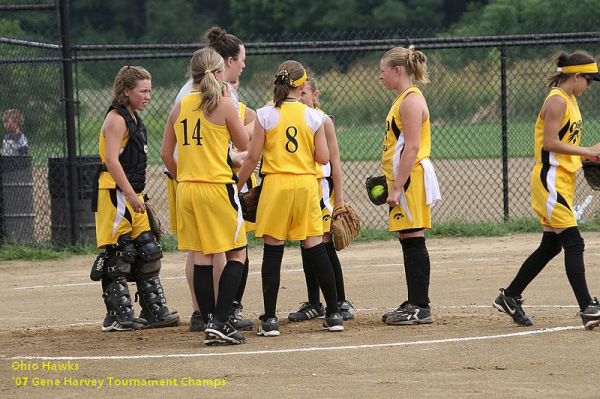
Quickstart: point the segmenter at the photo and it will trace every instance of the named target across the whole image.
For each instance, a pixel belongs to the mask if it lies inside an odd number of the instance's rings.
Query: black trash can
[[[0,233],[2,242],[15,242],[31,244],[36,243],[34,231],[35,216],[33,202],[33,193],[32,156],[0,156],[0,204],[1,208],[0,217]]]
[[[54,246],[63,247],[71,243],[71,208],[69,181],[68,159],[64,157],[49,157],[48,162],[48,181],[51,200],[51,238]],[[78,195],[74,205],[79,215],[79,232],[80,242],[84,244],[95,244],[96,240],[95,227],[95,216],[91,209],[91,202],[93,191],[93,183],[101,161],[98,155],[91,156],[80,156],[76,158],[76,164],[78,188]]]

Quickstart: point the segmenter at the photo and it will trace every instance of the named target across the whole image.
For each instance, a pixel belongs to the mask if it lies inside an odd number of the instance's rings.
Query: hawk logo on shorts
[[[324,220],[322,221],[328,221],[332,218],[331,217],[330,215],[324,215],[322,219]]]
[[[405,216],[400,212],[398,213],[397,213],[392,217],[397,220],[400,219],[404,218]]]
[[[145,143],[143,149],[144,153],[148,153],[148,147]]]
[[[383,147],[383,152],[385,152],[389,149],[388,148],[385,144]]]

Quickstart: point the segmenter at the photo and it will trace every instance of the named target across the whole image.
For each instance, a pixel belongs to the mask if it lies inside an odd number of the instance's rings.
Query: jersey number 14
[[[193,131],[191,138],[192,140],[196,140],[196,145],[202,145],[202,141],[201,143],[202,137],[200,131],[200,119],[197,119]],[[187,118],[179,122],[183,125],[183,146],[187,146],[191,144],[188,141],[188,122]]]

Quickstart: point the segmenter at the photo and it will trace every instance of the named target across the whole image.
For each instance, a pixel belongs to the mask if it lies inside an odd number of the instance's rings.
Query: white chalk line
[[[1,354],[0,357],[10,360],[46,360],[50,361],[73,360],[128,360],[158,358],[183,358],[206,357],[225,357],[234,356],[257,355],[287,354],[292,353],[349,350],[410,346],[464,342],[496,339],[516,337],[538,334],[552,333],[578,329],[582,329],[584,326],[567,326],[518,332],[514,333],[472,337],[452,338],[390,343],[376,344],[352,345],[329,347],[295,348],[275,350],[252,351],[213,353],[171,354],[159,355],[111,356],[19,356],[7,357]]]
[[[97,282],[87,282],[83,283],[77,283],[57,284],[17,287],[11,288],[15,290],[42,289],[49,288],[72,287],[80,286],[97,285]],[[398,267],[404,265],[401,263],[389,263],[387,264],[371,264],[365,265],[344,267],[344,269],[373,268]],[[500,258],[468,258],[463,260],[466,262],[478,262],[500,260]],[[303,269],[289,269],[285,270],[282,270],[282,273],[294,273],[303,272]],[[174,280],[185,279],[185,276],[180,276],[176,277],[161,277],[161,280]],[[437,264],[454,263],[459,261],[443,261],[433,262],[433,267]],[[256,271],[254,272],[249,272],[248,275],[259,275],[261,271]]]

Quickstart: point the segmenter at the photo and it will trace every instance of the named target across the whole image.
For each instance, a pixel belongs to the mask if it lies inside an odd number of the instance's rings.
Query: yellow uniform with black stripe
[[[99,179],[98,202],[98,207],[95,216],[97,247],[102,249],[107,245],[112,244],[116,244],[119,237],[124,234],[130,234],[133,240],[142,233],[150,230],[147,213],[142,214],[134,212],[130,205],[128,200],[122,191],[116,188],[116,184],[109,172],[101,172]],[[103,165],[105,162],[105,139],[102,129],[99,138],[99,154]],[[124,149],[129,139],[129,131],[127,131],[122,140],[120,149]],[[138,197],[143,200],[143,195],[138,193]],[[110,112],[118,112],[114,110]]]
[[[241,192],[244,193],[256,186],[257,182],[256,175],[252,173],[244,186],[242,187]],[[246,125],[245,121],[245,117],[246,105],[240,101],[239,105],[239,109],[242,125]],[[255,223],[246,221],[244,221],[246,232],[250,232],[255,231],[256,228]],[[233,171],[237,174],[240,168],[238,167],[234,167]],[[237,150],[234,146],[234,150],[237,151]]]
[[[420,163],[424,158],[430,158],[431,142],[430,117],[421,126],[420,146],[415,164],[404,186],[404,204],[400,204],[389,210],[389,231],[399,231],[420,228],[427,229],[431,228],[431,206],[426,204],[426,198],[423,168]],[[400,160],[404,147],[405,141],[402,121],[399,110],[402,102],[408,94],[413,93],[423,96],[422,92],[415,86],[410,86],[395,99],[386,119],[386,129],[382,155],[382,169],[387,181],[388,190],[391,190],[398,172]]]
[[[265,130],[265,140],[263,150],[263,161],[261,171],[265,175],[260,199],[257,211],[256,237],[267,235],[279,240],[303,240],[310,236],[319,236],[323,234],[314,156],[314,134],[322,122],[322,117],[314,110],[295,100],[288,99],[278,108],[270,106],[259,109],[257,113],[257,121]]]
[[[206,254],[219,253],[246,246],[246,238],[241,209],[235,183],[238,179],[232,169],[229,154],[230,134],[226,126],[215,125],[206,119],[203,112],[198,107],[202,98],[200,92],[193,92],[181,99],[181,111],[173,126],[176,133],[178,157],[177,216],[177,225],[179,249],[202,252]]]
[[[535,139],[534,156],[537,163],[533,168],[531,180],[531,200],[532,208],[536,212],[541,223],[556,228],[566,228],[578,225],[573,210],[573,198],[575,189],[576,171],[581,168],[581,156],[558,154],[543,150],[543,138],[544,120],[542,120],[540,110],[535,127]],[[560,141],[570,145],[576,146],[580,145],[582,126],[582,118],[575,96],[570,96],[560,88],[554,86],[545,100],[544,105],[551,96],[559,96],[565,99],[567,107],[561,122],[558,137]]]
[[[333,209],[335,202],[333,181],[331,177],[331,164],[329,163],[323,165],[315,161],[317,182],[318,181],[321,215],[323,223],[323,230],[325,234],[331,231],[331,226]],[[325,112],[318,108],[316,109],[323,117],[323,125],[329,117]]]

